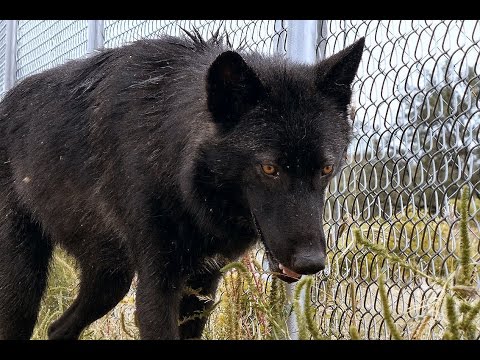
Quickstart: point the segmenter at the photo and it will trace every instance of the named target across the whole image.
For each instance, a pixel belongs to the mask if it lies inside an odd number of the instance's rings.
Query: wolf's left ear
[[[341,105],[349,105],[351,98],[351,86],[357,71],[363,52],[365,42],[365,38],[363,37],[354,43],[341,51],[322,61],[315,67],[316,77],[315,82],[317,89],[325,93],[333,95],[337,99]]]
[[[247,111],[257,103],[263,93],[263,86],[255,73],[238,53],[231,51],[226,51],[218,56],[209,68],[207,76],[207,102],[209,111],[212,113],[214,121],[220,123],[227,127],[233,126],[240,116]]]

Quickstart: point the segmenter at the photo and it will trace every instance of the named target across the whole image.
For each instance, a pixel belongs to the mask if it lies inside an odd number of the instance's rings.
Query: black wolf
[[[108,312],[124,297],[136,272],[138,276],[137,315],[141,337],[147,339],[199,338],[206,323],[203,317],[180,324],[179,320],[211,306],[192,295],[183,295],[187,286],[207,295],[214,294],[220,275],[219,268],[242,254],[260,237],[269,255],[273,270],[286,280],[317,272],[324,268],[326,247],[322,223],[324,192],[328,183],[341,167],[351,136],[351,123],[348,117],[351,88],[364,48],[363,38],[337,54],[315,65],[291,63],[282,58],[231,50],[219,36],[205,41],[198,34],[182,38],[170,37],[138,41],[120,48],[104,50],[92,57],[75,61],[27,78],[6,94],[0,106],[0,339],[23,339],[31,336],[45,287],[52,248],[59,244],[77,259],[81,272],[79,295],[73,304],[49,329],[50,339],[77,338],[85,327]]]

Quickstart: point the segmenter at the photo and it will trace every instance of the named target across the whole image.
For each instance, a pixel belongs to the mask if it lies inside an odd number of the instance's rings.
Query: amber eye
[[[333,165],[329,165],[325,166],[322,170],[322,173],[325,175],[331,174],[333,171]]]
[[[277,173],[277,170],[275,166],[267,164],[262,164],[261,166],[264,173],[268,175],[273,175]]]

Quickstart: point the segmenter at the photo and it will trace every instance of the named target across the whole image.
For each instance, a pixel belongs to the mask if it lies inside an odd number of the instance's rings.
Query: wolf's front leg
[[[180,306],[180,339],[200,339],[208,317],[208,313],[212,308],[214,304],[215,293],[220,279],[221,274],[219,270],[207,273],[194,275],[189,278],[185,284],[198,294],[187,294],[183,296]],[[202,300],[198,295],[206,297]]]
[[[164,281],[159,277],[157,271],[139,270],[138,277],[138,285],[136,299],[137,316],[141,339],[179,339],[179,309],[181,298],[179,282]]]

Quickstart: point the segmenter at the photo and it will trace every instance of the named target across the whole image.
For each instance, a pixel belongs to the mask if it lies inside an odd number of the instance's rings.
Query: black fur
[[[282,58],[230,51],[216,36],[207,42],[192,34],[189,39],[166,37],[156,40],[142,40],[120,48],[105,50],[90,58],[74,61],[25,79],[7,94],[0,107],[0,339],[30,338],[36,320],[53,245],[61,245],[78,260],[81,272],[80,292],[75,302],[49,329],[50,339],[76,338],[85,327],[112,309],[128,291],[133,275],[138,273],[137,310],[141,338],[158,339],[200,337],[206,319],[195,319],[178,326],[178,320],[212,305],[200,301],[194,296],[182,296],[186,285],[208,295],[214,294],[219,278],[219,268],[244,253],[257,239],[259,232],[274,264],[282,263],[298,273],[314,273],[324,267],[325,247],[322,220],[324,190],[334,173],[340,169],[352,133],[347,110],[351,95],[350,87],[360,60],[364,44],[363,39],[329,59],[312,66],[289,63]],[[279,174],[265,175],[260,164],[275,165]],[[332,175],[321,175],[326,164],[335,166]]]

